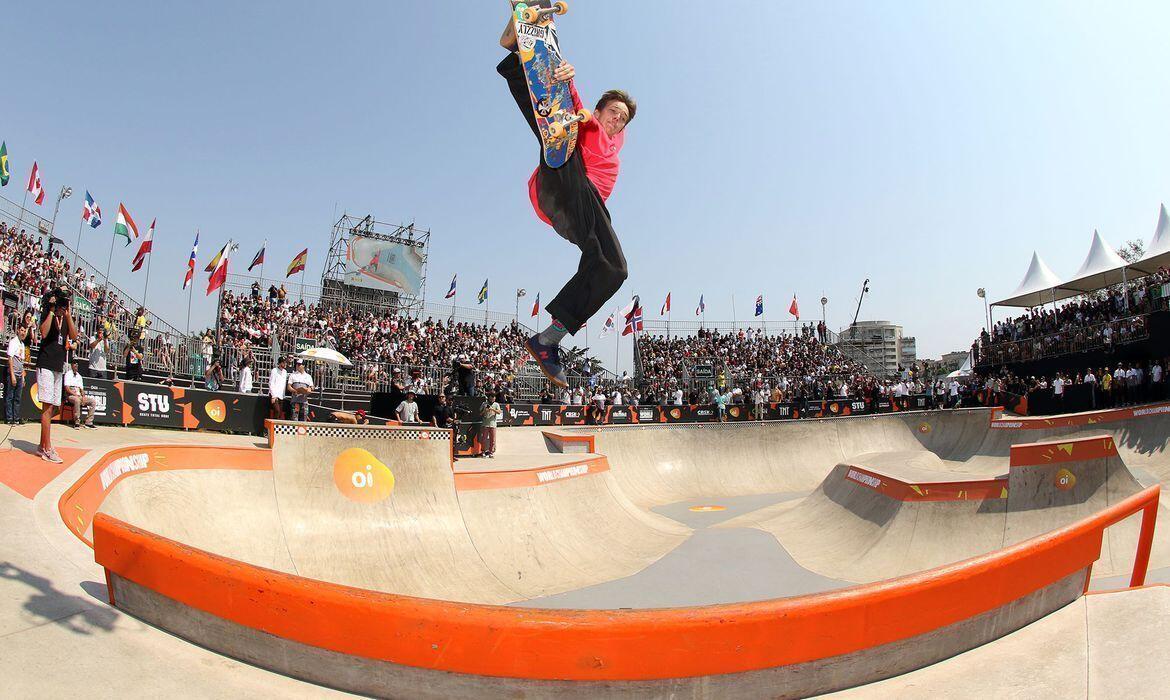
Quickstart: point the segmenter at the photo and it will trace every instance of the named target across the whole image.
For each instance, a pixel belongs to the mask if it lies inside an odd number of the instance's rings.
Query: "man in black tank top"
[[[51,423],[54,412],[61,404],[62,398],[64,369],[66,362],[66,342],[76,340],[78,334],[70,310],[71,295],[63,286],[49,291],[42,300],[42,312],[39,326],[40,344],[36,363],[38,400],[42,403],[40,442],[37,454],[47,462],[62,463],[51,443]]]

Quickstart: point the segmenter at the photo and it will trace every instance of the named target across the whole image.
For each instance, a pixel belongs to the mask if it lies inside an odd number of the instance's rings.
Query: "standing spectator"
[[[164,373],[164,378],[160,380],[160,384],[169,386],[173,384],[174,379],[175,350],[171,340],[167,338],[162,346],[158,351],[158,357]]]
[[[475,397],[475,372],[473,367],[467,354],[459,354],[456,359],[453,369],[457,379],[457,383],[463,395]]]
[[[949,385],[949,394],[948,407],[952,409],[958,408],[960,403],[960,386],[957,379],[952,379]]]
[[[253,376],[251,368],[251,357],[244,357],[239,368],[237,389],[239,393],[250,394],[253,388]]]
[[[21,398],[24,386],[24,365],[26,349],[25,343],[32,329],[22,322],[7,345],[7,358],[4,389],[5,411],[6,422],[10,425],[16,425],[21,422],[20,414]]]
[[[70,310],[70,298],[58,289],[50,292],[44,301],[39,329],[41,341],[36,365],[37,375],[38,398],[42,406],[41,417],[40,442],[37,455],[46,461],[54,463],[63,463],[51,444],[51,426],[53,414],[61,404],[62,398],[66,340],[76,340],[77,332]]]
[[[85,392],[83,376],[78,372],[78,363],[75,358],[70,364],[70,369],[65,374],[63,381],[66,401],[71,405],[73,414],[72,427],[78,430],[82,425],[82,416],[83,408],[88,410],[84,422],[86,428],[95,428],[93,421],[96,403],[96,399]]]
[[[495,392],[489,391],[481,412],[482,421],[480,435],[480,443],[483,456],[490,458],[494,458],[496,443],[496,432],[498,419],[502,412],[500,405],[496,401]]]
[[[225,379],[222,366],[219,357],[213,355],[205,375],[205,387],[211,391],[218,391],[224,382]]]
[[[405,399],[396,407],[395,413],[398,420],[404,425],[414,425],[419,424],[419,409],[414,391],[407,391]]]
[[[1163,368],[1160,361],[1155,360],[1150,369],[1150,377],[1151,391],[1150,400],[1155,401],[1161,401],[1164,397],[1164,385]]]
[[[1096,410],[1098,406],[1098,381],[1091,367],[1087,369],[1087,370],[1082,380],[1085,385],[1087,385],[1090,395],[1090,404],[1092,409]]]
[[[1101,387],[1105,406],[1110,408],[1115,405],[1115,401],[1113,381],[1113,377],[1107,365],[1102,371],[1101,376]]]
[[[437,428],[452,429],[455,427],[455,413],[451,404],[445,394],[440,394],[436,405],[433,411],[431,424]]]
[[[143,354],[138,345],[137,340],[133,340],[127,345],[124,357],[124,376],[127,381],[142,381],[142,366]]]
[[[308,393],[312,391],[314,384],[311,376],[305,370],[303,360],[297,359],[295,363],[294,372],[288,376],[288,387],[292,390],[291,397],[294,421],[308,421],[309,416],[308,401]]]
[[[283,420],[285,416],[284,406],[288,381],[287,358],[282,355],[278,360],[277,366],[270,371],[268,388],[270,401],[270,417],[279,420]]]
[[[107,360],[110,348],[105,328],[98,327],[88,345],[89,374],[91,378],[100,379],[107,379]]]

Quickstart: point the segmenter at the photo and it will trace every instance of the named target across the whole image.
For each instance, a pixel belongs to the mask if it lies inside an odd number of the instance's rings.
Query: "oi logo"
[[[342,452],[335,461],[333,472],[334,485],[345,497],[356,502],[371,503],[382,501],[390,495],[395,485],[395,477],[389,468],[365,449],[351,448]]]

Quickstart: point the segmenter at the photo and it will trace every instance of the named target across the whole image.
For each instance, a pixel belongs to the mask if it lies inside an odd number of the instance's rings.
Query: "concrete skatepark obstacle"
[[[798,696],[844,688],[917,669],[1008,634],[1080,598],[1095,572],[1131,574],[1140,583],[1151,547],[1156,567],[1164,561],[1164,546],[1152,530],[1158,490],[1145,474],[1127,479],[1129,457],[1160,468],[1159,459],[1134,449],[1136,432],[1161,430],[1161,416],[1094,422],[1091,435],[1076,439],[1088,424],[998,429],[986,410],[827,420],[804,424],[502,431],[500,454],[513,456],[504,469],[468,472],[461,461],[453,470],[446,431],[277,425],[272,452],[254,450],[250,468],[194,468],[200,456],[191,448],[153,448],[100,461],[60,502],[77,535],[85,538],[89,523],[78,512],[104,511],[92,524],[97,561],[107,568],[112,602],[142,619],[227,655],[307,680],[372,695],[607,694],[743,696]],[[832,525],[861,519],[862,508],[826,494],[841,485],[897,505],[952,507],[916,536],[939,535],[935,558],[889,558],[834,569],[826,593],[768,600],[698,599],[692,607],[638,610],[552,610],[523,606],[615,580],[632,580],[666,559],[699,530],[664,514],[673,503],[799,493],[714,526],[744,532],[770,531],[777,517],[817,509],[826,550],[839,548]],[[979,520],[999,521],[999,537],[978,538],[982,551],[957,550],[944,525],[959,533],[980,526]],[[775,539],[806,569],[818,570],[784,527]],[[1067,439],[1030,451],[1012,448],[1012,438],[1061,437]],[[1031,493],[1029,507],[1008,508],[1013,488]],[[999,513],[960,512],[962,507],[1005,501]],[[1069,490],[1053,485],[1061,468],[1076,477]],[[891,527],[876,552],[902,537]],[[362,477],[344,465],[355,449]],[[1005,527],[1008,512],[1018,514],[1019,524]]]

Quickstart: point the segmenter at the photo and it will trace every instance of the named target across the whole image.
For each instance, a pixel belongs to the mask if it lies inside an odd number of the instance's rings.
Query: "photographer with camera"
[[[37,455],[48,462],[59,463],[63,461],[57,454],[51,443],[51,425],[54,412],[61,406],[66,355],[66,341],[75,341],[79,335],[70,311],[71,294],[61,285],[47,293],[43,299],[39,330],[41,341],[36,363],[38,400],[42,403],[40,440]]]

